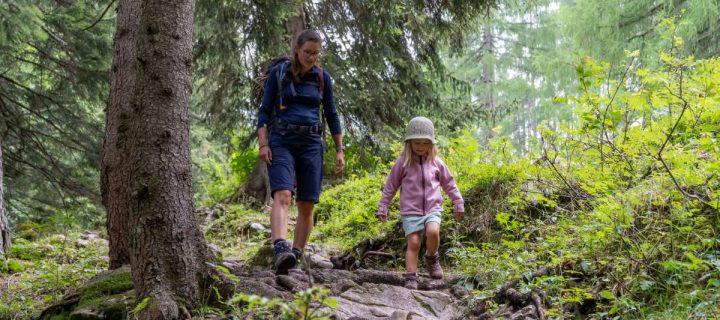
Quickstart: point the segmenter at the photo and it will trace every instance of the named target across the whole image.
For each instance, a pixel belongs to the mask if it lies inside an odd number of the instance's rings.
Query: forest
[[[347,0],[174,0],[13,0],[0,2],[0,319],[720,319],[720,1],[716,0]],[[273,273],[274,202],[257,128],[264,87],[259,78],[271,59],[291,53],[294,36],[307,29],[317,30],[323,39],[316,63],[327,71],[342,129],[343,151],[330,134],[323,134],[321,194],[311,216],[309,240],[296,268],[286,275]],[[385,183],[404,147],[407,123],[418,115],[433,120],[438,156],[451,172],[465,205],[461,220],[453,219],[454,204],[444,192],[438,253],[445,277],[438,280],[420,258],[416,290],[403,285],[409,243],[404,236],[399,195],[392,200],[385,223],[377,215]],[[304,200],[289,204],[289,240],[302,232]],[[344,153],[344,169],[337,168],[339,154]]]

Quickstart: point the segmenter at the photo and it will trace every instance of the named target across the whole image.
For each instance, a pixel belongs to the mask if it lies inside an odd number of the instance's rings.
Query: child
[[[424,117],[414,117],[408,124],[404,138],[405,144],[402,154],[397,158],[384,186],[377,215],[381,221],[386,222],[390,203],[398,189],[402,189],[400,197],[400,213],[407,242],[406,259],[405,287],[409,289],[417,289],[417,273],[418,255],[421,243],[421,232],[425,230],[426,242],[426,250],[425,259],[430,277],[434,279],[441,279],[444,274],[439,262],[439,233],[443,200],[440,190],[441,186],[453,202],[455,219],[460,220],[464,211],[464,202],[451,174],[446,166],[437,156],[438,150],[436,145],[433,122]]]

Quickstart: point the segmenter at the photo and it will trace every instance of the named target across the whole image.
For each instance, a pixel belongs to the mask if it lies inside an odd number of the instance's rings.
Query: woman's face
[[[303,72],[307,71],[314,66],[317,62],[319,58],[321,47],[320,42],[307,41],[300,47],[295,49],[298,59],[302,67]]]
[[[432,146],[432,142],[430,140],[426,139],[412,139],[410,141],[413,153],[418,156],[423,156],[427,155],[429,151]]]

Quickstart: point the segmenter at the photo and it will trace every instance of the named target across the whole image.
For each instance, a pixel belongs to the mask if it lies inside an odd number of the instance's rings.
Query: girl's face
[[[321,47],[320,42],[307,41],[300,47],[296,47],[295,52],[298,58],[298,61],[301,65],[303,72],[306,72],[316,64],[319,58]]]
[[[424,156],[428,154],[433,145],[431,141],[427,139],[414,139],[410,140],[412,150],[415,155],[420,156]]]

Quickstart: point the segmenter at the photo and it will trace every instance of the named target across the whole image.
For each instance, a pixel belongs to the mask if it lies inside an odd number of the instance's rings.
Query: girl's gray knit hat
[[[404,141],[407,141],[413,139],[428,139],[434,144],[436,143],[434,131],[434,126],[431,120],[427,118],[423,117],[415,117],[409,121],[406,130]]]

